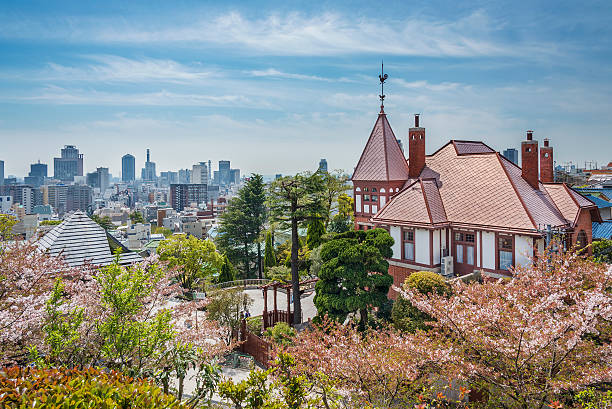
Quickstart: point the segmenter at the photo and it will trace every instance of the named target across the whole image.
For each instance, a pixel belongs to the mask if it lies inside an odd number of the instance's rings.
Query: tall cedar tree
[[[270,184],[269,206],[272,219],[291,229],[291,272],[294,307],[294,323],[301,323],[301,302],[299,294],[299,280],[298,261],[299,243],[298,228],[303,222],[308,222],[326,210],[323,198],[325,187],[321,174],[302,173],[277,179]]]
[[[321,217],[317,217],[312,219],[308,224],[307,233],[307,245],[310,250],[312,250],[319,246],[322,242],[322,237],[326,232],[324,222]]]
[[[322,211],[324,226],[327,231],[328,225],[332,218],[332,214],[337,212],[339,209],[335,207],[337,202],[337,198],[342,194],[352,189],[351,185],[347,183],[349,177],[340,170],[334,170],[332,173],[320,171],[316,172],[321,175],[325,188],[323,193],[324,197],[324,204],[325,210],[323,213]]]
[[[220,220],[219,235],[217,239],[217,244],[235,264],[241,264],[243,268],[243,276],[247,278],[251,275],[251,263],[255,257],[259,279],[263,277],[263,270],[261,250],[261,237],[262,227],[266,220],[267,214],[265,205],[266,197],[266,191],[262,175],[253,174],[239,191],[237,196],[231,200],[225,213],[221,215]],[[257,254],[253,258],[252,247],[255,243],[257,247]]]
[[[227,256],[224,256],[222,265],[219,276],[218,275],[217,282],[220,283],[229,282],[234,280],[235,279],[234,268],[229,260]]]
[[[321,252],[322,266],[319,272],[319,280],[316,285],[316,293],[314,301],[320,316],[327,315],[331,318],[341,322],[345,320],[348,314],[359,311],[361,317],[360,328],[364,329],[367,323],[368,309],[382,306],[387,300],[387,294],[393,281],[392,277],[388,273],[388,262],[384,259],[392,256],[393,239],[386,230],[378,228],[366,231],[351,231],[337,235],[322,246]]]
[[[267,271],[267,269],[276,265],[276,260],[273,243],[272,234],[270,231],[267,231],[266,234],[265,250],[264,257],[264,267]]]

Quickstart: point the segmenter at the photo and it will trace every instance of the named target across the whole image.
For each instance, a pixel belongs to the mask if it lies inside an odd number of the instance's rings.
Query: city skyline
[[[0,136],[6,175],[27,176],[29,165],[39,160],[50,165],[61,146],[76,145],[85,156],[85,173],[102,166],[118,177],[124,153],[135,155],[137,171],[143,166],[146,147],[153,151],[158,172],[189,167],[203,159],[229,159],[246,173],[272,174],[316,170],[316,162],[325,155],[331,167],[350,173],[378,110],[380,60],[384,59],[388,76],[385,107],[397,138],[405,142],[413,113],[419,113],[428,132],[428,155],[452,138],[483,141],[498,151],[519,146],[526,129],[534,129],[536,139],[550,138],[558,163],[609,162],[609,151],[600,147],[611,140],[609,112],[612,106],[610,76],[610,9],[604,2],[524,4],[516,8],[516,2],[477,2],[468,7],[448,1],[434,1],[421,6],[389,1],[384,8],[372,3],[295,3],[271,2],[255,7],[238,3],[182,2],[180,8],[161,2],[109,2],[102,6],[75,2],[2,4],[0,22],[0,49],[4,57],[0,65]]]

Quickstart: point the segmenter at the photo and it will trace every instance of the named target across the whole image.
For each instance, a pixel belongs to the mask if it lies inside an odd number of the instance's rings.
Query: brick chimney
[[[409,178],[418,178],[425,165],[425,128],[419,127],[419,114],[415,114],[415,127],[409,129]]]
[[[543,183],[554,183],[553,152],[553,148],[549,144],[549,140],[544,138],[544,146],[540,148],[540,178]]]
[[[527,133],[527,139],[521,143],[521,147],[522,157],[521,155],[522,177],[534,188],[539,190],[538,165],[538,142],[533,139],[533,131],[529,130]]]

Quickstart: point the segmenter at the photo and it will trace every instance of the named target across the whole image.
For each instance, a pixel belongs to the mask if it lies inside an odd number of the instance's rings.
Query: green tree
[[[387,301],[387,294],[393,280],[388,273],[388,262],[384,259],[392,256],[392,250],[393,240],[386,230],[378,228],[366,231],[352,231],[336,235],[333,239],[323,244],[321,251],[321,258],[323,263],[319,272],[319,280],[316,285],[316,294],[314,300],[319,316],[329,315],[332,319],[343,321],[349,313],[360,312],[360,328],[364,329],[368,319],[368,311],[373,308],[382,306]]]
[[[267,231],[266,234],[265,248],[264,259],[264,268],[265,270],[276,265],[276,261],[271,231]]]
[[[592,247],[593,249],[593,258],[596,262],[612,264],[612,239],[603,239],[601,240],[593,241]]]
[[[120,370],[131,375],[140,375],[143,370],[155,367],[157,362],[164,357],[167,345],[175,336],[171,323],[171,316],[169,310],[148,311],[146,301],[157,289],[158,284],[164,280],[165,272],[159,265],[124,267],[116,262],[101,269],[95,277],[99,287],[100,305],[105,313],[96,323],[96,330],[101,343],[101,354],[107,367]]]
[[[132,224],[145,223],[147,223],[146,222],[141,212],[137,211],[133,211],[135,212],[130,213],[129,217],[132,223]]]
[[[337,233],[341,233],[355,229],[354,228],[354,210],[353,212],[354,199],[346,194],[344,193],[339,195],[337,200],[338,204],[338,213],[333,216],[328,227],[328,231]]]
[[[262,277],[263,269],[261,250],[261,232],[267,216],[265,204],[266,192],[262,176],[254,173],[239,191],[237,196],[230,201],[226,210],[220,217],[219,233],[216,241],[219,247],[230,259],[236,265],[242,265],[243,276],[248,279],[251,275],[251,265],[254,261],[257,266],[257,271],[260,278]],[[256,246],[256,252],[251,248]]]
[[[0,214],[0,240],[7,240],[11,239],[13,234],[12,231],[13,226],[19,222],[13,216],[4,214]]]
[[[325,225],[321,217],[314,217],[309,221],[307,231],[307,238],[306,240],[308,248],[312,250],[319,246],[322,242],[322,236],[326,233],[325,229]]]
[[[229,282],[234,280],[235,279],[235,275],[234,268],[229,259],[227,256],[223,256],[223,262],[220,273],[217,280],[218,283]]]
[[[162,226],[156,227],[158,226],[154,226],[152,229],[152,234],[163,234],[165,238],[168,238],[173,235],[173,232],[169,229]]]
[[[101,226],[104,230],[114,230],[115,226],[112,221],[111,217],[107,216],[100,217],[99,215],[94,215],[90,218]]]
[[[400,330],[414,333],[417,329],[424,330],[430,328],[425,324],[433,319],[430,316],[413,306],[409,300],[400,295],[394,304],[391,313],[391,318],[395,327]],[[412,273],[403,284],[404,288],[414,288],[422,294],[434,293],[439,294],[450,293],[450,287],[440,275],[429,271],[420,271]]]
[[[229,345],[232,339],[232,336],[239,327],[241,319],[243,318],[243,312],[249,308],[254,301],[239,288],[214,291],[209,294],[210,301],[206,308],[209,319],[217,321],[224,329],[225,342]]]
[[[40,222],[41,227],[42,226],[55,226],[61,224],[62,221],[60,220],[44,220]]]
[[[325,188],[322,178],[319,174],[304,173],[277,179],[270,185],[269,207],[272,219],[291,229],[291,266],[293,299],[294,303],[294,323],[299,324],[301,320],[301,304],[299,288],[299,269],[298,265],[299,241],[298,229],[301,223],[310,221],[325,210],[323,196]]]
[[[193,236],[175,235],[161,242],[158,247],[157,253],[162,261],[167,261],[170,268],[177,268],[179,272],[178,279],[182,287],[186,289],[191,290],[196,280],[199,279],[212,276],[220,270],[223,263],[223,257],[217,252],[214,244],[208,240],[201,240]]]
[[[344,194],[351,189],[351,185],[347,183],[348,181],[348,175],[344,174],[341,170],[336,170],[332,172],[328,172],[316,171],[321,175],[324,186],[324,205],[325,211],[322,213],[325,230],[327,228],[332,216],[338,209],[334,206],[337,202],[339,195]]]

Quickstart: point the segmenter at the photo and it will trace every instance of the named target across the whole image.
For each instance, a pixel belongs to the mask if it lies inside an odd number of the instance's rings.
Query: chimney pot
[[[547,139],[544,139],[544,147],[549,147],[549,139],[545,138]]]
[[[527,133],[527,140],[533,140],[533,132],[532,130],[528,130]]]
[[[419,114],[415,114],[414,117],[415,115],[415,127],[418,128],[419,126]]]

